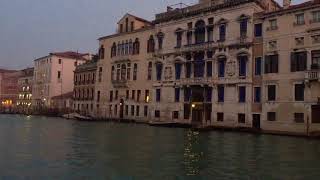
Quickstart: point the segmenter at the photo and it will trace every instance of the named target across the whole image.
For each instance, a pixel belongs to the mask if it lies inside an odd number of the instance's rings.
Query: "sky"
[[[149,20],[153,20],[156,13],[164,12],[167,5],[171,5],[182,1],[187,4],[197,3],[197,0],[0,0],[0,68],[19,69],[33,66],[33,60],[46,55],[51,52],[66,51],[72,50],[72,51],[96,53],[98,46],[97,38],[107,35],[115,33],[117,21],[127,12]],[[293,0],[295,4],[303,0]]]

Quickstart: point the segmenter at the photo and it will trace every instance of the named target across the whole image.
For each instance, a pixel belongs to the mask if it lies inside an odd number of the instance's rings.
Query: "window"
[[[313,17],[312,22],[312,23],[319,22],[320,22],[320,11],[315,11],[313,12],[312,13],[312,19]]]
[[[254,102],[256,103],[260,103],[261,101],[261,87],[254,87]]]
[[[200,20],[196,22],[195,27],[195,31],[194,36],[195,34],[195,40],[196,44],[200,43],[204,43],[205,42],[206,32],[206,25],[204,21],[202,20]]]
[[[152,62],[149,62],[148,65],[148,80],[151,80],[152,78]]]
[[[295,25],[301,25],[305,24],[304,16],[303,12],[302,14],[297,14],[296,16],[296,20]]]
[[[127,104],[125,107],[125,115],[128,116],[129,112],[129,106]]]
[[[130,99],[135,100],[135,90],[132,90],[132,98]]]
[[[137,117],[140,116],[140,106],[137,105],[136,108],[136,115]]]
[[[126,78],[126,66],[127,65],[123,64],[121,66],[121,80],[125,80]]]
[[[190,108],[190,104],[184,104],[184,119],[189,119],[191,111]]]
[[[163,46],[163,44],[164,34],[161,32],[160,31],[157,35],[158,41],[158,47],[159,45],[158,49],[161,50]]]
[[[61,79],[61,71],[58,71],[58,73],[57,78],[60,79]]]
[[[156,118],[160,118],[160,111],[159,110],[155,110],[155,116]]]
[[[248,20],[247,19],[244,19],[240,20],[240,37],[246,37],[247,35],[247,26],[248,22],[247,24]]]
[[[109,101],[112,102],[113,100],[113,91],[110,91],[109,96]]]
[[[314,69],[318,69],[320,64],[320,50],[314,50],[316,51],[311,51],[312,57],[312,67],[310,68]]]
[[[305,87],[304,84],[295,84],[295,101],[304,101],[304,91]]]
[[[221,24],[219,28],[219,41],[225,41],[226,37],[226,25],[225,24]]]
[[[156,89],[156,102],[160,102],[161,98],[161,89]]]
[[[123,24],[120,24],[120,33],[124,32],[123,31]]]
[[[138,65],[136,64],[134,64],[133,75],[133,80],[137,80],[137,75]]]
[[[98,81],[101,82],[102,80],[102,67],[99,67]]]
[[[129,97],[129,90],[127,90],[126,93],[126,98],[128,101]]]
[[[58,63],[61,64],[62,62],[62,60],[60,59],[58,59]]]
[[[153,36],[151,35],[148,41],[147,46],[147,51],[148,53],[156,51],[155,50],[155,42]]]
[[[133,105],[131,105],[131,116],[134,116],[135,106]]]
[[[246,100],[246,87],[244,86],[239,86],[239,101],[240,103],[244,103]]]
[[[140,43],[138,38],[136,38],[134,43],[133,44],[133,54],[132,52],[133,55],[138,54],[139,54],[140,48]]]
[[[255,74],[256,76],[260,76],[262,73],[262,58],[261,57],[257,57],[256,59],[255,57]]]
[[[292,52],[291,55],[291,72],[304,71],[306,70],[307,66],[307,53],[306,51],[304,52]]]
[[[131,21],[131,31],[134,31],[134,21]]]
[[[148,106],[144,106],[144,116],[147,117],[148,115]]]
[[[115,100],[119,99],[118,98],[118,90],[116,90],[115,93]]]
[[[186,102],[190,102],[191,96],[191,88],[185,88],[184,91],[184,101]]]
[[[218,85],[218,102],[224,102],[224,86],[222,85]]]
[[[148,103],[150,99],[149,92],[149,90],[145,90],[145,102]]]
[[[275,55],[269,55],[265,56],[265,74],[272,73],[278,73],[278,56],[277,54]]]
[[[238,123],[245,123],[245,119],[246,120],[245,114],[239,113],[238,116]]]
[[[127,80],[130,80],[131,78],[131,63],[127,63]]]
[[[245,56],[241,55],[242,56],[238,56],[239,70],[239,76],[241,77],[245,77],[246,75],[246,69],[248,58],[245,54]]]
[[[115,56],[116,56],[117,48],[116,42],[115,44],[114,42],[111,48],[111,58]]]
[[[186,64],[186,78],[190,78],[191,76],[191,64],[192,63],[188,62]]]
[[[100,59],[104,59],[105,50],[103,45],[101,45],[99,51],[99,57]]]
[[[140,102],[141,92],[141,90],[138,90],[137,93],[137,102]]]
[[[175,102],[179,102],[180,100],[180,88],[175,88]]]
[[[157,63],[156,65],[156,69],[157,81],[161,81],[162,75],[162,70],[163,66],[162,63]]]
[[[211,26],[212,27],[208,27],[207,30],[207,41],[209,42],[213,42],[213,27]]]
[[[270,121],[276,121],[276,112],[268,112],[267,115],[267,120]]]
[[[262,37],[262,23],[258,24],[255,24],[254,27],[254,33],[255,37]]]
[[[276,85],[269,85],[267,86],[268,94],[268,101],[275,101],[276,99]]]
[[[294,113],[294,121],[297,123],[304,123],[304,113]]]
[[[224,113],[217,113],[217,121],[221,121],[220,122],[224,121]]]
[[[182,32],[181,31],[177,31],[176,34],[176,48],[180,48],[182,44]]]
[[[206,62],[207,64],[207,77],[212,77],[212,61],[208,61]]]
[[[97,102],[100,102],[100,91],[97,91]]]
[[[212,87],[209,87],[205,89],[206,101],[207,102],[211,102],[212,100]]]
[[[224,56],[223,58],[219,58],[218,61],[218,77],[224,77],[225,75],[225,67],[226,59]]]
[[[116,104],[115,107],[114,115],[117,115],[118,110],[118,106]]]
[[[172,114],[173,119],[178,119],[179,117],[179,112],[177,111],[173,111]]]
[[[205,108],[204,106],[205,110],[205,120],[207,121],[211,121],[212,106],[212,104],[205,104]]]
[[[269,20],[269,24],[270,24],[269,30],[276,30],[278,28],[277,24],[277,20],[275,19],[271,19],[273,20]]]
[[[181,77],[181,70],[182,64],[178,63],[175,63],[175,76],[176,80],[179,80]]]

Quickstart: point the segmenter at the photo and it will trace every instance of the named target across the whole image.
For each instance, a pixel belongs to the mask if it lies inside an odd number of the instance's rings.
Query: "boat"
[[[74,115],[74,117],[76,120],[83,121],[91,121],[94,119],[92,117],[80,115],[81,114],[78,114]]]

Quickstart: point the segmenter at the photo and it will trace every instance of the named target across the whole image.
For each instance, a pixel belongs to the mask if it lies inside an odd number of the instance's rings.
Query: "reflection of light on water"
[[[187,175],[189,176],[198,175],[200,172],[200,163],[201,159],[203,156],[203,152],[198,148],[199,140],[199,132],[191,131],[190,130],[187,134],[187,140],[185,144],[184,153],[184,165],[186,172]]]

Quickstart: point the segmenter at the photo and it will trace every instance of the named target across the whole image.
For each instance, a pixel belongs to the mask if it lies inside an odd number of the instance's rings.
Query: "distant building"
[[[95,100],[99,100],[101,95],[97,94],[96,98],[95,95],[95,89],[96,77],[97,65],[98,57],[94,56],[92,60],[85,63],[81,65],[77,66],[74,72],[74,93],[73,98],[74,96],[73,110],[85,115],[94,115],[94,111]]]
[[[33,82],[34,68],[29,68],[21,70],[21,75],[18,80],[18,88],[17,101],[16,106],[17,104],[17,110],[22,113],[25,113],[30,112],[32,105],[32,92]]]
[[[0,103],[1,101],[0,107],[0,111],[10,112],[14,111],[16,106],[17,100],[17,95],[19,91],[18,88],[18,80],[21,75],[21,71],[12,70],[8,70],[0,69]]]
[[[83,54],[75,52],[60,52],[56,53],[51,53],[47,56],[39,58],[34,61],[34,75],[33,94],[32,98],[33,102],[32,105],[36,108],[41,108],[45,107],[47,108],[51,108],[51,101],[52,97],[57,96],[68,93],[73,91],[74,85],[73,87],[74,76],[73,72],[78,65],[82,64],[91,59],[90,54]]]

